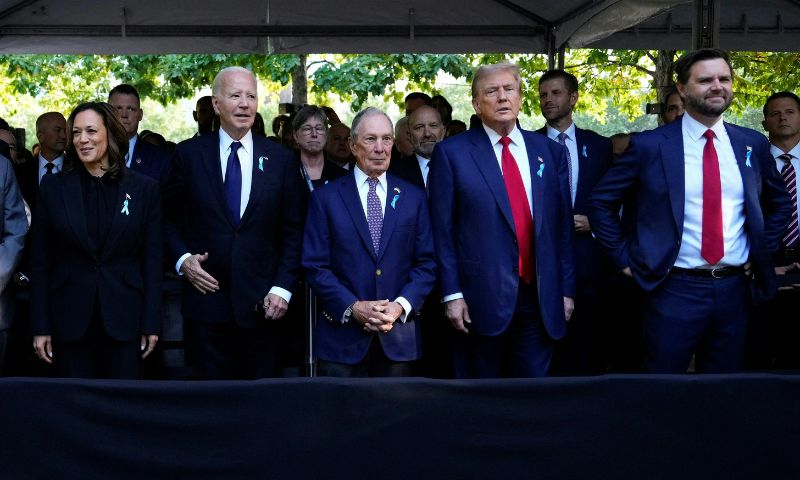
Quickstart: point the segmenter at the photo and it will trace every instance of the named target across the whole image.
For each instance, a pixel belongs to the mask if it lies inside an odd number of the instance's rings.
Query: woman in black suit
[[[31,310],[35,352],[43,361],[53,364],[59,374],[68,377],[101,378],[139,378],[142,359],[151,353],[157,341],[161,323],[160,316],[162,265],[161,211],[158,186],[154,180],[126,169],[124,156],[128,149],[128,138],[112,107],[105,103],[84,103],[75,108],[68,119],[68,144],[63,171],[55,175],[49,174],[42,179],[32,225]]]

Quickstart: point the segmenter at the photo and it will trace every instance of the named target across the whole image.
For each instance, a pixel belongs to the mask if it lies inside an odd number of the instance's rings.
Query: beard
[[[704,98],[690,95],[686,95],[685,99],[686,101],[687,107],[691,107],[692,109],[702,115],[715,117],[723,114],[727,109],[732,101],[732,94],[726,93],[725,102],[721,105],[716,105],[708,103]]]

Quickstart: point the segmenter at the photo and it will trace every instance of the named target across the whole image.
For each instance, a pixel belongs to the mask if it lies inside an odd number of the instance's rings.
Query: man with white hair
[[[200,378],[254,378],[271,377],[277,374],[279,320],[284,316],[299,269],[303,217],[305,212],[305,189],[290,152],[276,144],[251,132],[258,104],[256,77],[242,67],[228,67],[219,72],[213,83],[212,101],[215,112],[219,115],[221,127],[217,135],[205,135],[187,140],[178,145],[173,161],[173,168],[164,191],[164,204],[166,223],[167,254],[184,280],[182,310]]]

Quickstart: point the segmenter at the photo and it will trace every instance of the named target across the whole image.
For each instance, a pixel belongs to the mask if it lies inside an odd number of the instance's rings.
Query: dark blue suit
[[[201,267],[219,282],[219,291],[202,294],[187,281],[183,282],[182,313],[185,320],[197,328],[216,325],[245,341],[252,339],[255,335],[244,334],[241,329],[259,328],[272,330],[273,321],[268,322],[253,310],[256,304],[260,304],[273,286],[292,291],[299,272],[303,222],[307,195],[297,164],[289,151],[265,138],[253,135],[252,185],[248,203],[238,226],[234,226],[230,218],[225,197],[219,151],[219,133],[214,133],[186,140],[177,146],[170,175],[164,190],[165,232],[168,260],[173,266],[184,253],[210,255]],[[273,375],[275,358],[265,360],[264,369],[233,373],[237,367],[201,371],[201,375],[216,378],[242,375],[248,377]],[[245,349],[238,347],[199,355],[217,356],[223,365],[247,365],[250,360],[234,360],[230,357]],[[202,348],[215,342],[204,339],[197,344]],[[276,341],[277,333],[269,331],[264,336]],[[200,364],[201,369],[217,367],[210,364]],[[265,347],[271,356],[273,347]],[[223,338],[231,338],[225,332]]]
[[[580,374],[595,373],[604,366],[600,350],[603,339],[601,324],[604,316],[599,310],[604,288],[608,281],[609,265],[600,244],[591,232],[583,233],[575,232],[574,242],[577,288],[575,301],[576,305],[574,314],[568,326],[568,333],[564,341],[557,347],[554,359],[554,371],[559,373]],[[611,165],[613,161],[612,143],[609,139],[594,132],[575,127],[578,161],[578,179],[573,208],[573,214],[588,215],[588,198],[592,190]],[[544,127],[537,131],[546,136],[548,130]]]
[[[462,291],[472,320],[469,335],[496,336],[504,333],[511,323],[517,307],[520,282],[518,267],[518,250],[512,213],[501,170],[489,138],[483,128],[476,128],[438,143],[432,155],[429,183],[431,213],[443,297]],[[541,135],[522,130],[530,165],[535,235],[536,291],[536,305],[547,333],[553,339],[562,338],[566,332],[563,297],[573,297],[575,293],[575,272],[573,252],[573,224],[570,203],[566,151],[563,147]]]
[[[412,155],[401,157],[391,162],[388,172],[422,189],[426,188],[425,182],[416,155],[412,153]]]
[[[97,251],[87,230],[87,216],[83,200],[80,172],[76,170],[43,177],[37,207],[33,215],[31,269],[31,306],[32,330],[34,335],[51,335],[54,342],[73,342],[85,337],[94,319],[98,319],[106,335],[119,342],[135,342],[132,357],[119,360],[135,370],[138,359],[138,340],[140,335],[159,334],[161,329],[162,221],[158,186],[152,179],[126,171],[119,181],[117,200],[109,231],[101,249]],[[78,372],[95,370],[79,361],[66,371]],[[59,353],[55,347],[54,360],[59,367]],[[127,214],[123,213],[123,205],[127,198]],[[116,364],[107,366],[114,370]]]
[[[595,234],[608,251],[617,271],[629,266],[637,284],[648,293],[645,299],[646,308],[651,311],[660,286],[669,278],[680,249],[684,223],[685,179],[682,122],[677,121],[652,131],[642,132],[631,139],[631,145],[596,186],[589,200],[590,220]],[[753,273],[752,290],[756,299],[771,298],[776,290],[776,279],[770,256],[777,248],[791,208],[784,185],[774,166],[767,139],[753,130],[725,124],[743,182],[745,227],[750,246],[749,255]],[[621,203],[630,192],[634,192],[636,215],[632,231],[626,234],[620,223],[618,212]],[[721,371],[737,369],[741,358],[729,358],[714,367]],[[741,313],[750,308],[747,298],[727,298]],[[680,319],[689,303],[671,305],[673,315]],[[647,313],[646,324],[650,336],[655,332],[653,316]],[[654,371],[653,354],[650,350],[648,363]],[[675,350],[695,348],[688,346],[675,346]],[[696,303],[702,304],[706,299],[698,298]],[[648,349],[652,349],[652,341],[648,339]],[[731,334],[737,336],[744,333],[738,331]],[[674,339],[676,345],[682,340]]]
[[[171,162],[170,154],[160,148],[145,141],[138,137],[133,150],[133,157],[130,162],[130,169],[157,180],[162,187],[167,180],[169,173],[169,169]]]
[[[306,222],[302,261],[308,283],[318,298],[322,312],[317,320],[315,340],[315,351],[319,359],[346,364],[356,364],[366,357],[371,341],[380,341],[384,353],[390,360],[398,362],[416,360],[421,356],[421,342],[417,314],[435,282],[435,265],[433,240],[424,191],[392,175],[387,175],[387,195],[379,254],[375,253],[352,170],[346,175],[313,192]],[[340,320],[348,306],[359,300],[393,299],[403,296],[413,308],[405,323],[396,322],[387,334],[368,334],[354,319],[343,325]]]

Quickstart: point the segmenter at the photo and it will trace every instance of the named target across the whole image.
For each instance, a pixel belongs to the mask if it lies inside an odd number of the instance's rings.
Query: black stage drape
[[[756,374],[752,375],[614,376],[528,380],[450,381],[419,379],[293,379],[246,382],[104,381],[14,378],[0,379],[0,479],[337,479],[511,479],[590,478],[634,479],[797,478],[800,474],[800,375]]]

